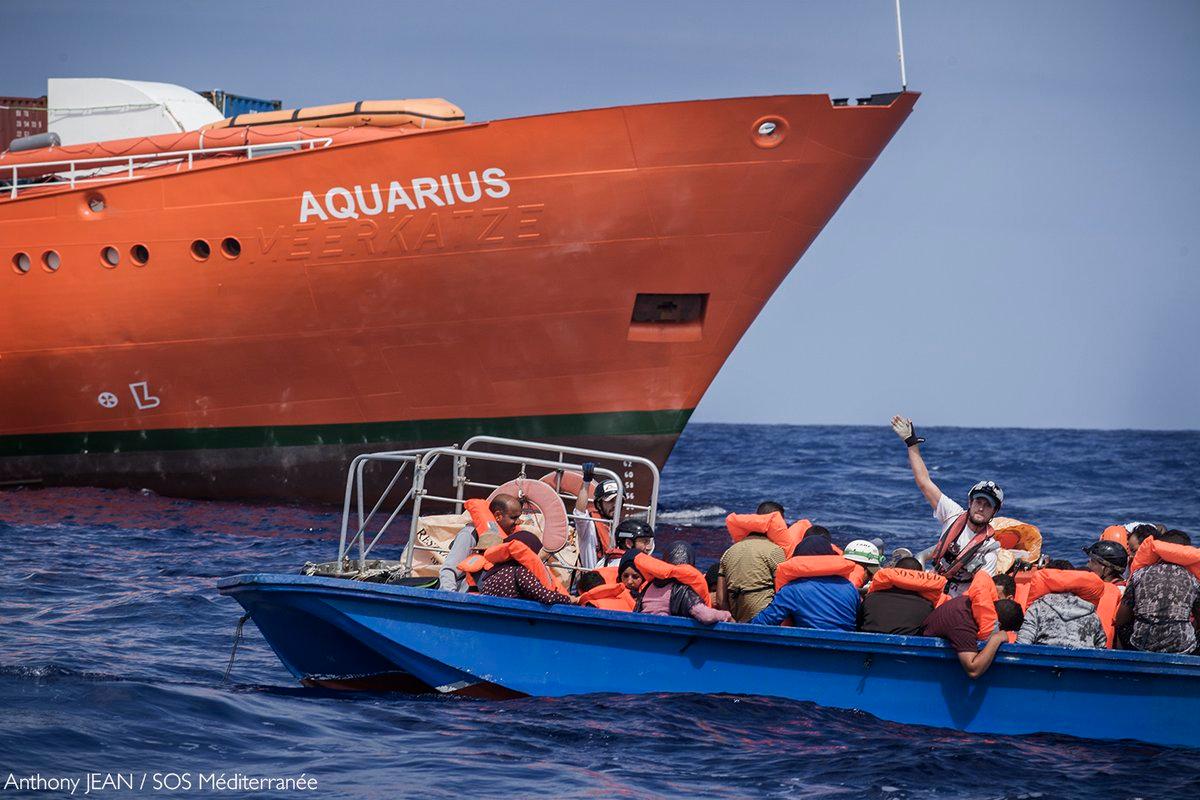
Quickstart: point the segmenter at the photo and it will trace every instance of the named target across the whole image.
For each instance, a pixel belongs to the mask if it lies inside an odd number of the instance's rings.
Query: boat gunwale
[[[561,604],[548,606],[532,601],[356,581],[340,578],[272,573],[246,573],[219,579],[216,585],[221,595],[233,595],[241,587],[271,592],[296,591],[311,594],[332,594],[349,598],[369,597],[409,605],[434,605],[469,606],[472,612],[503,617],[521,616],[559,623],[566,617],[585,625],[629,630],[629,613]],[[676,635],[826,650],[946,660],[958,658],[950,645],[936,638],[847,631],[837,631],[730,623],[703,626],[693,620],[644,614],[635,621],[639,632],[661,627]],[[1130,676],[1164,677],[1169,676],[1200,678],[1200,658],[1179,654],[1105,650],[1090,648],[1073,649],[1008,643],[996,654],[996,663],[1056,670],[1121,671]]]
[[[412,130],[381,128],[392,135],[342,143],[334,142],[322,148],[303,148],[290,152],[272,153],[254,158],[213,159],[210,163],[199,159],[194,166],[182,172],[168,164],[143,168],[150,171],[146,174],[77,186],[49,184],[34,184],[28,187],[38,190],[14,197],[6,196],[6,190],[0,190],[0,206],[15,204],[24,199],[56,197],[71,193],[92,190],[97,186],[109,187],[151,180],[163,179],[215,169],[238,167],[256,161],[264,161],[280,156],[297,156],[331,152],[347,148],[370,145],[423,135],[455,132],[460,130],[487,127],[493,124],[575,114],[632,109],[655,106],[759,100],[774,100],[810,97],[826,98],[833,110],[855,109],[859,110],[872,109],[883,112],[910,112],[922,93],[904,90],[888,105],[835,106],[829,93],[753,95],[735,97],[707,98],[629,104],[567,110],[488,120],[466,122],[462,124]],[[895,109],[905,94],[913,98],[907,109]],[[797,159],[773,159],[773,163],[788,163]],[[104,144],[104,140],[81,144]]]

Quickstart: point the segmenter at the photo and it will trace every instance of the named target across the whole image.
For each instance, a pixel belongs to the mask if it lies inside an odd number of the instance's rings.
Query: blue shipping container
[[[281,109],[283,103],[279,100],[266,100],[228,93],[221,90],[210,90],[197,92],[207,99],[226,117],[232,117],[240,114],[273,111]]]

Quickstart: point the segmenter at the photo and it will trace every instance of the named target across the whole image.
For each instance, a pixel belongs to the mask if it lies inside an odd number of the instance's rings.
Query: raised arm
[[[897,415],[892,418],[891,423],[894,431],[906,443],[909,462],[916,484],[929,504],[936,510],[942,493],[938,486],[930,479],[928,470],[920,454],[919,444],[925,440],[916,436],[912,421]]]

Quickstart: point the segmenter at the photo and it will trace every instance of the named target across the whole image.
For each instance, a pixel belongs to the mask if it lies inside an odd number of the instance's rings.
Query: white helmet
[[[882,555],[880,549],[872,542],[865,540],[854,540],[844,547],[843,557],[848,560],[864,564],[876,566],[880,565],[882,561]]]

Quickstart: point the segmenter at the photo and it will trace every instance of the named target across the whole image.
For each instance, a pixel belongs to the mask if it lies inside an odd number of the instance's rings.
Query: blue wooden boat
[[[217,585],[221,593],[235,598],[247,611],[288,670],[304,683],[342,688],[395,689],[489,696],[557,696],[593,693],[721,693],[780,697],[867,712],[885,720],[991,734],[1057,733],[1099,739],[1132,739],[1161,745],[1200,747],[1200,657],[1007,645],[982,679],[968,680],[951,649],[936,639],[729,624],[704,627],[688,619],[648,616],[352,581],[348,579],[253,573],[224,579]]]

